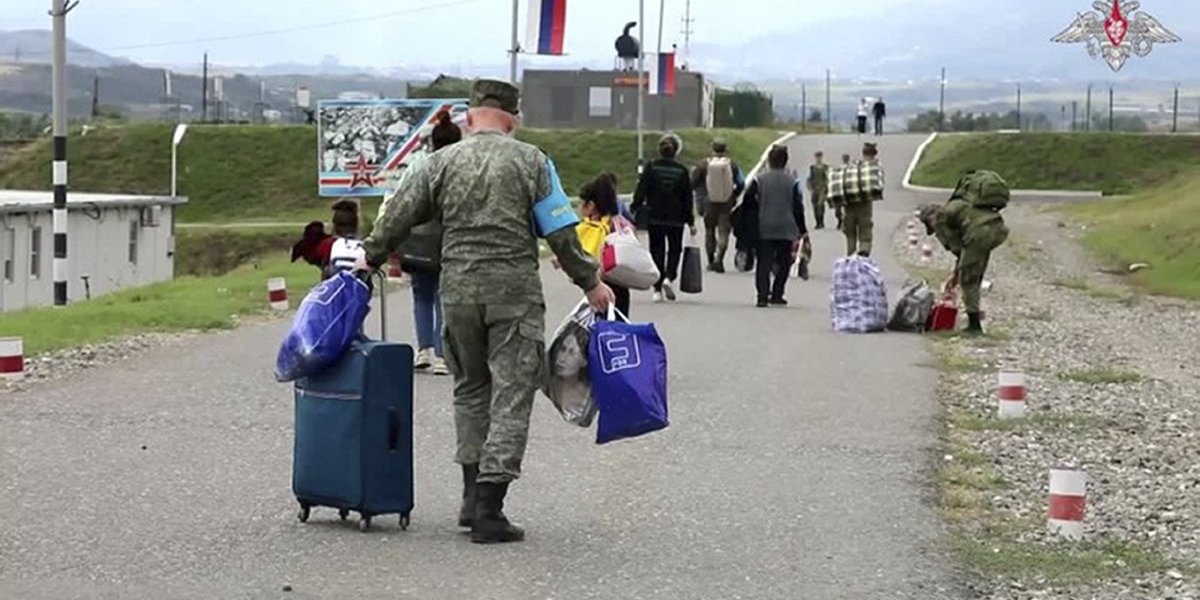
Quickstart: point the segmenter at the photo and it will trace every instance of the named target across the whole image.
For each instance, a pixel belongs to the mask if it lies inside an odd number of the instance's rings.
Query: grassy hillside
[[[1027,189],[1101,191],[1109,195],[1139,192],[1167,182],[1191,168],[1200,167],[1200,137],[1124,134],[977,134],[940,136],[928,149],[913,175],[912,182],[917,185],[940,187],[954,187],[961,173],[969,169],[985,168],[999,172],[1014,188]]]
[[[179,149],[179,191],[191,200],[179,213],[182,222],[299,221],[326,217],[327,200],[317,197],[315,131],[309,127],[231,126],[195,126]],[[149,124],[107,127],[91,131],[86,137],[74,136],[70,144],[70,178],[73,190],[157,194],[169,193],[171,125]],[[525,130],[520,137],[545,149],[556,161],[569,192],[588,178],[607,170],[618,172],[623,190],[633,189],[637,134],[626,132]],[[43,140],[8,156],[0,165],[0,188],[50,189],[50,142]],[[774,131],[752,130],[748,131],[685,131],[685,157],[690,161],[702,157],[714,134],[728,137],[734,157],[749,170],[776,135]],[[647,152],[653,151],[658,135],[647,138]],[[374,203],[367,203],[364,213],[374,215]]]
[[[1078,205],[1065,209],[1070,215],[1089,224],[1089,231],[1084,240],[1086,245],[1102,260],[1122,268],[1134,263],[1148,263],[1151,267],[1132,276],[1134,281],[1153,293],[1180,296],[1200,299],[1200,164],[1190,172],[1166,184],[1130,197]]]

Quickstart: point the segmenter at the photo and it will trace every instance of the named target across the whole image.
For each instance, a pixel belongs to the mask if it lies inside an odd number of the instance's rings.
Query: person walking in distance
[[[870,106],[866,98],[865,97],[860,100],[857,112],[857,130],[859,135],[865,135],[867,131],[867,125]]]
[[[872,108],[872,112],[874,119],[875,136],[882,136],[884,133],[884,120],[886,117],[886,105],[883,98],[881,96],[874,104]]]
[[[882,168],[878,160],[877,144],[865,142],[863,150],[863,160],[846,167],[862,188],[855,193],[849,194],[844,198],[843,219],[843,231],[847,241],[847,254],[869,257],[872,251],[873,235],[873,202],[882,200],[883,178]]]
[[[744,191],[745,183],[743,172],[737,164],[728,157],[726,139],[717,137],[713,140],[712,147],[713,154],[702,162],[694,172],[693,188],[697,190],[697,195],[703,198],[705,207],[703,214],[706,233],[705,243],[709,271],[720,273],[725,271],[723,261],[728,248],[730,233],[732,229],[731,214],[739,195]]]
[[[444,350],[441,334],[443,315],[440,291],[440,261],[442,241],[442,228],[440,223],[434,220],[413,228],[410,238],[398,248],[401,268],[410,275],[413,301],[414,322],[419,349],[416,355],[414,367],[418,370],[428,370],[435,375],[448,375],[449,371],[444,359]],[[463,139],[460,128],[451,121],[449,112],[442,111],[430,135],[431,150],[436,152]],[[404,171],[396,189],[402,188],[405,178],[416,168],[411,166]],[[430,154],[424,154],[417,162],[425,161]],[[395,201],[393,196],[384,202]]]
[[[819,151],[814,154],[814,164],[810,166],[809,175],[807,179],[807,185],[813,208],[815,224],[815,228],[819,230],[825,228],[825,215],[828,198],[829,170],[829,165],[825,164],[823,152]],[[841,221],[840,209],[836,209],[839,228]]]
[[[661,279],[655,286],[654,301],[675,300],[674,282],[677,278],[683,249],[683,237],[686,226],[694,236],[696,232],[695,226],[694,201],[689,171],[675,159],[682,147],[682,141],[675,134],[666,134],[660,140],[658,146],[659,157],[645,166],[636,189],[632,209],[635,214],[643,210],[648,211],[650,251],[661,274]]]
[[[789,153],[785,146],[773,146],[768,153],[768,172],[757,175],[750,183],[743,201],[748,214],[757,214],[756,286],[758,307],[786,306],[785,292],[790,270],[801,241],[807,234],[803,196],[799,181],[787,168]]]
[[[544,300],[540,276],[538,235],[542,235],[568,277],[584,291],[593,309],[604,312],[613,301],[613,291],[598,279],[599,265],[583,251],[573,226],[576,220],[564,198],[555,191],[553,166],[539,149],[515,139],[519,100],[518,88],[506,82],[480,79],[472,85],[467,122],[469,137],[432,155],[408,176],[398,194],[378,216],[373,233],[364,241],[367,257],[358,268],[382,265],[391,251],[408,238],[414,226],[437,219],[443,225],[441,275],[446,360],[454,378],[454,408],[457,439],[456,461],[463,466],[463,504],[458,523],[470,528],[473,543],[517,542],[525,538],[525,531],[509,522],[502,509],[511,483],[519,477],[526,448],[534,393],[541,386],[544,364]],[[548,200],[556,200],[549,211],[530,210]]]

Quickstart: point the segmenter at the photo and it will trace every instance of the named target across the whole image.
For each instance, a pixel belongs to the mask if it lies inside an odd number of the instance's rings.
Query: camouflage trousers
[[[823,227],[827,202],[827,192],[823,190],[815,190],[810,192],[814,216],[815,223],[817,227]]]
[[[991,230],[963,247],[959,258],[958,269],[959,284],[961,288],[964,307],[968,313],[981,313],[981,287],[989,264],[991,252],[1005,242],[1009,233],[1006,227],[1002,226]]]
[[[545,355],[544,326],[545,307],[541,304],[522,303],[518,304],[448,304],[444,306],[444,341],[447,364],[454,376],[454,410],[457,440],[456,462],[463,464],[479,464],[479,482],[503,483],[518,479],[527,445],[530,419],[535,391],[541,387]]]
[[[843,211],[843,230],[847,243],[847,255],[853,255],[857,253],[862,253],[869,255],[872,249],[873,235],[873,203],[867,200],[845,204]]]

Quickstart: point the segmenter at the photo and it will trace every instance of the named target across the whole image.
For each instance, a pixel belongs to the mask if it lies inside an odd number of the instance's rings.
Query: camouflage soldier
[[[963,300],[969,320],[968,333],[977,334],[982,333],[980,300],[982,284],[992,251],[1007,240],[1009,231],[998,209],[973,205],[957,193],[945,206],[927,205],[920,208],[920,220],[925,224],[928,234],[935,234],[943,246],[957,257],[957,263],[950,285],[961,284]]]
[[[861,177],[857,175],[859,188],[857,193],[847,195],[843,209],[843,229],[847,242],[847,254],[869,257],[872,250],[873,234],[873,202],[882,200],[883,172],[879,162],[877,145],[873,143],[865,143],[863,149],[863,160],[845,168],[857,169]]]
[[[824,220],[826,205],[828,201],[829,167],[823,160],[824,153],[819,151],[815,153],[815,162],[810,168],[810,172],[807,182],[807,186],[809,190],[813,207],[816,229],[824,229]],[[839,230],[841,227],[842,218],[840,207],[835,207]]]
[[[533,146],[514,140],[519,99],[518,90],[508,83],[480,79],[473,86],[467,124],[472,136],[429,157],[411,173],[377,220],[373,233],[364,243],[370,265],[378,265],[419,224],[439,218],[443,227],[441,288],[446,360],[455,378],[454,399],[457,446],[456,462],[462,465],[464,487],[460,526],[471,527],[472,542],[484,543],[521,541],[525,532],[509,522],[501,510],[510,483],[520,476],[534,394],[541,384],[544,353],[544,301],[539,273],[539,251],[533,207],[551,194],[554,179],[546,156]],[[614,295],[599,279],[597,263],[582,250],[573,226],[546,233],[545,238],[561,266],[597,310],[606,310]]]

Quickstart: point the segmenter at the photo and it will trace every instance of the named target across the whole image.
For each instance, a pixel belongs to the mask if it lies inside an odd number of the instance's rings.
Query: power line
[[[483,0],[455,0],[424,6],[367,16],[294,27],[209,37],[187,39],[112,47],[96,50],[100,52],[108,53],[120,51],[177,46],[244,39],[313,30],[372,21],[466,5],[482,3]],[[34,52],[25,55],[48,55],[48,52]]]

